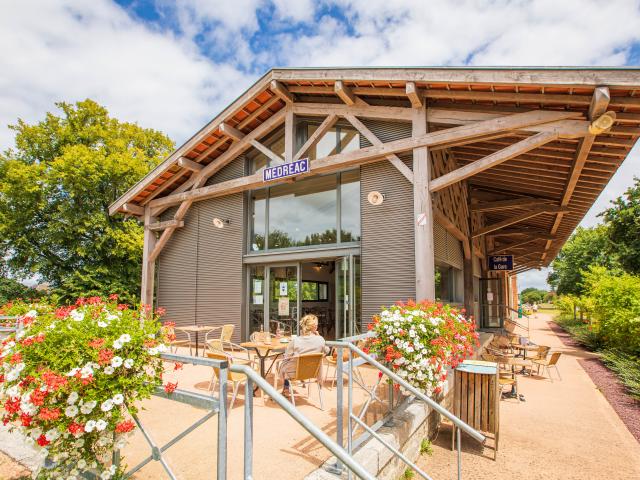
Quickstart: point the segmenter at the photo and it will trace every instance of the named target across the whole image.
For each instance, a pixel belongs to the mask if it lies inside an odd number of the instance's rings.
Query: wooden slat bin
[[[467,360],[456,368],[454,380],[454,393],[453,414],[477,430],[494,436],[494,460],[497,456],[499,433],[499,413],[500,397],[498,377],[498,367],[496,363],[490,362]],[[452,430],[452,449],[453,449],[456,430],[455,424]]]

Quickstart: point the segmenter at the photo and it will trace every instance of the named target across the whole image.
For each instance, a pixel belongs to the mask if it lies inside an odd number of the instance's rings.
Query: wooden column
[[[433,226],[434,220],[431,195],[429,191],[430,173],[430,160],[427,147],[421,147],[413,150],[414,199],[415,258],[416,290],[416,300],[435,300],[435,272]],[[413,109],[412,128],[412,133],[414,137],[427,134],[426,105]],[[418,226],[418,219],[421,214],[426,214],[426,221],[422,226]]]
[[[291,162],[295,153],[295,118],[292,105],[287,105],[285,108],[285,149],[284,156],[285,162]]]
[[[151,214],[151,208],[146,205],[144,216],[144,234],[143,255],[142,270],[141,293],[141,304],[153,306],[154,283],[155,275],[155,260],[150,259],[151,253],[154,249],[156,245],[157,239],[155,231],[149,227],[157,221]]]
[[[473,274],[474,260],[474,253],[473,240],[471,236],[472,231],[473,231],[470,187],[467,185],[465,190],[467,193],[466,198],[468,215],[466,219],[467,225],[469,248],[469,254],[465,256],[463,264],[463,285],[464,303],[467,316],[475,315],[474,302],[474,278]]]

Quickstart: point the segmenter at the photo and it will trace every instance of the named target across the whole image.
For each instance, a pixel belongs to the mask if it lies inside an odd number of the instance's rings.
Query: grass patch
[[[420,448],[420,454],[422,455],[426,455],[431,456],[433,453],[433,449],[432,442],[426,438],[421,441]]]
[[[400,480],[410,480],[414,478],[415,474],[415,473],[412,469],[408,468],[404,471],[404,472],[400,478],[402,479]]]

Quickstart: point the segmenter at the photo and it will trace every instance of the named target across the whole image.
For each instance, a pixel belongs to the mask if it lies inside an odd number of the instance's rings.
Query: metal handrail
[[[315,425],[295,407],[269,383],[254,370],[245,365],[232,365],[228,368],[233,372],[241,373],[247,376],[245,391],[248,400],[245,406],[245,479],[252,479],[251,460],[251,450],[253,445],[252,432],[248,425],[247,420],[252,420],[253,389],[251,384],[254,383],[317,440],[332,453],[354,473],[359,477],[366,480],[375,480],[376,477],[372,475],[361,465],[343,448],[331,439],[328,435]]]
[[[342,381],[344,364],[348,363],[348,411],[349,427],[347,431],[347,451],[351,455],[354,447],[352,422],[355,422],[374,438],[378,440],[398,458],[425,479],[431,480],[431,478],[400,452],[376,434],[374,429],[369,427],[357,416],[353,415],[353,398],[352,389],[353,377],[352,372],[354,364],[353,354],[358,355],[363,361],[372,365],[394,382],[398,384],[439,413],[450,420],[457,429],[457,477],[461,480],[461,431],[465,432],[478,442],[484,444],[486,437],[423,393],[371,356],[356,346],[351,342],[373,337],[372,331],[368,333],[346,338],[341,341],[327,342],[327,345],[336,347],[338,351],[337,376],[340,385],[337,389],[337,409],[339,413],[342,409],[343,399],[343,392]],[[342,415],[337,415],[337,442],[342,447],[343,435],[343,424]],[[342,472],[342,466],[340,460],[329,470],[336,473]],[[349,352],[348,362],[344,362],[342,348],[347,348]],[[390,383],[390,404],[393,405],[393,389]]]

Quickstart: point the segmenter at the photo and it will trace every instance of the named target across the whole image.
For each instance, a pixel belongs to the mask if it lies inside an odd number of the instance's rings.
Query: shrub
[[[375,333],[375,337],[369,343],[370,350],[394,369],[398,375],[417,388],[424,391],[429,395],[440,393],[445,385],[447,376],[447,367],[456,367],[460,362],[473,353],[473,346],[478,344],[478,334],[475,330],[475,323],[470,319],[466,319],[462,312],[448,305],[423,302],[418,304],[411,302],[405,304],[399,303],[383,311],[375,317],[369,327]]]
[[[431,456],[433,453],[433,448],[432,443],[429,439],[425,438],[421,441],[420,448],[420,454],[422,455],[426,455]]]
[[[3,423],[24,434],[32,444],[39,446],[41,454],[52,462],[52,468],[42,470],[38,478],[78,478],[84,471],[94,471],[104,480],[118,474],[115,466],[108,467],[109,455],[113,450],[124,446],[126,435],[134,429],[134,424],[127,416],[127,410],[136,413],[136,402],[150,396],[156,386],[161,384],[162,364],[159,353],[167,349],[158,334],[160,327],[157,317],[147,310],[139,311],[117,303],[115,296],[106,302],[97,297],[86,300],[81,299],[73,306],[59,307],[18,303],[5,307],[5,311],[19,314],[24,327],[22,331],[3,340],[0,355],[0,401],[4,407]]]

